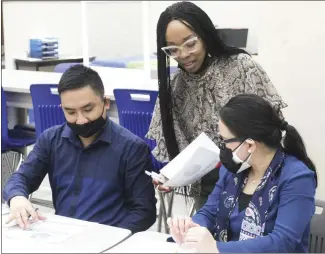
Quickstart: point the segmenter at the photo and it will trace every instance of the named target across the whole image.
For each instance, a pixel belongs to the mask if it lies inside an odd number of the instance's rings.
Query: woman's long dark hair
[[[193,3],[189,2],[178,2],[168,7],[160,16],[157,26],[157,50],[158,72],[159,91],[160,109],[162,121],[162,127],[166,145],[170,161],[180,153],[176,139],[173,121],[172,102],[170,80],[170,66],[169,59],[161,49],[162,47],[166,46],[166,31],[169,23],[174,20],[178,20],[191,29],[199,36],[204,43],[207,53],[212,57],[228,57],[232,55],[247,52],[238,48],[226,46],[219,37],[218,32],[210,18],[203,10]]]
[[[311,170],[315,172],[316,187],[317,185],[317,177],[316,168],[312,160],[308,157],[304,143],[302,138],[294,126],[290,125],[285,121],[280,118],[279,114],[271,105],[271,104],[264,99],[254,94],[242,94],[234,97],[220,110],[220,118],[234,135],[238,137],[250,138],[259,142],[263,142],[267,146],[271,148],[282,148],[288,154],[294,156],[301,161]],[[286,132],[283,142],[283,146],[281,143],[282,137],[282,131]]]

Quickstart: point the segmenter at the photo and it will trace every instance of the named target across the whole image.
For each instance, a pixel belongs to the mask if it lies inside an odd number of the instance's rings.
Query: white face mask
[[[238,148],[233,151],[233,161],[238,164],[241,163],[243,164],[241,166],[237,172],[237,174],[251,167],[251,166],[248,162],[251,158],[252,157],[252,153],[250,153],[250,154],[245,161],[241,160],[236,154],[237,150],[238,152],[239,150],[245,142],[243,142]]]

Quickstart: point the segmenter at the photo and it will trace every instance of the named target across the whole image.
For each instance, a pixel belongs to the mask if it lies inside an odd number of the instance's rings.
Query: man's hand
[[[179,217],[169,218],[167,219],[167,223],[170,229],[170,232],[172,237],[176,243],[181,243],[184,241],[184,237],[190,228],[195,227],[200,227],[200,225],[193,222],[191,217],[185,216],[181,216],[183,217]]]
[[[184,238],[184,242],[181,247],[181,248],[188,249],[194,249],[199,253],[219,253],[216,242],[212,235],[208,229],[204,227],[191,227],[187,232]]]
[[[29,217],[31,216],[34,221],[43,220],[47,219],[46,218],[34,210],[34,209],[31,203],[23,196],[15,196],[17,197],[13,197],[10,201],[10,214],[8,219],[6,222],[7,224],[11,222],[14,219],[21,229],[25,229],[29,227],[30,225]]]

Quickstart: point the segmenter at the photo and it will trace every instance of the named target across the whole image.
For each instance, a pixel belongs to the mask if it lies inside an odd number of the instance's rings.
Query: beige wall
[[[266,2],[267,4],[263,10],[264,19],[261,19],[259,31],[259,60],[267,71],[277,88],[289,106],[284,112],[289,123],[297,127],[301,134],[307,146],[308,152],[310,156],[317,165],[320,183],[316,196],[325,200],[325,105],[325,31],[324,27],[325,21],[325,2],[278,2]]]
[[[79,1],[7,1],[3,3],[4,9],[4,18],[6,65],[7,67],[12,67],[12,56],[18,56],[25,55],[29,48],[28,39],[34,36],[55,36],[59,38],[60,42],[60,54],[82,55],[81,30],[81,5]],[[141,1],[89,1],[87,6],[89,45],[89,54],[98,56],[101,58],[109,58],[142,54],[142,38]],[[257,2],[253,2],[231,1],[227,2],[219,1],[198,1],[196,3],[207,12],[215,24],[224,27],[249,27],[248,46],[254,50],[257,49],[257,16],[261,4]],[[156,26],[159,16],[164,9],[175,1],[150,1],[150,47],[152,52],[156,51]]]

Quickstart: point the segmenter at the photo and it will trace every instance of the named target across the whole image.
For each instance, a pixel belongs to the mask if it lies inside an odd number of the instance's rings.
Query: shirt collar
[[[99,140],[110,144],[112,140],[112,123],[108,116],[106,118],[106,122],[102,129],[101,129],[99,134],[97,138],[95,139],[93,143]],[[65,138],[67,138],[73,142],[79,141],[79,138],[73,132],[66,123],[65,125],[62,133],[62,137]]]

